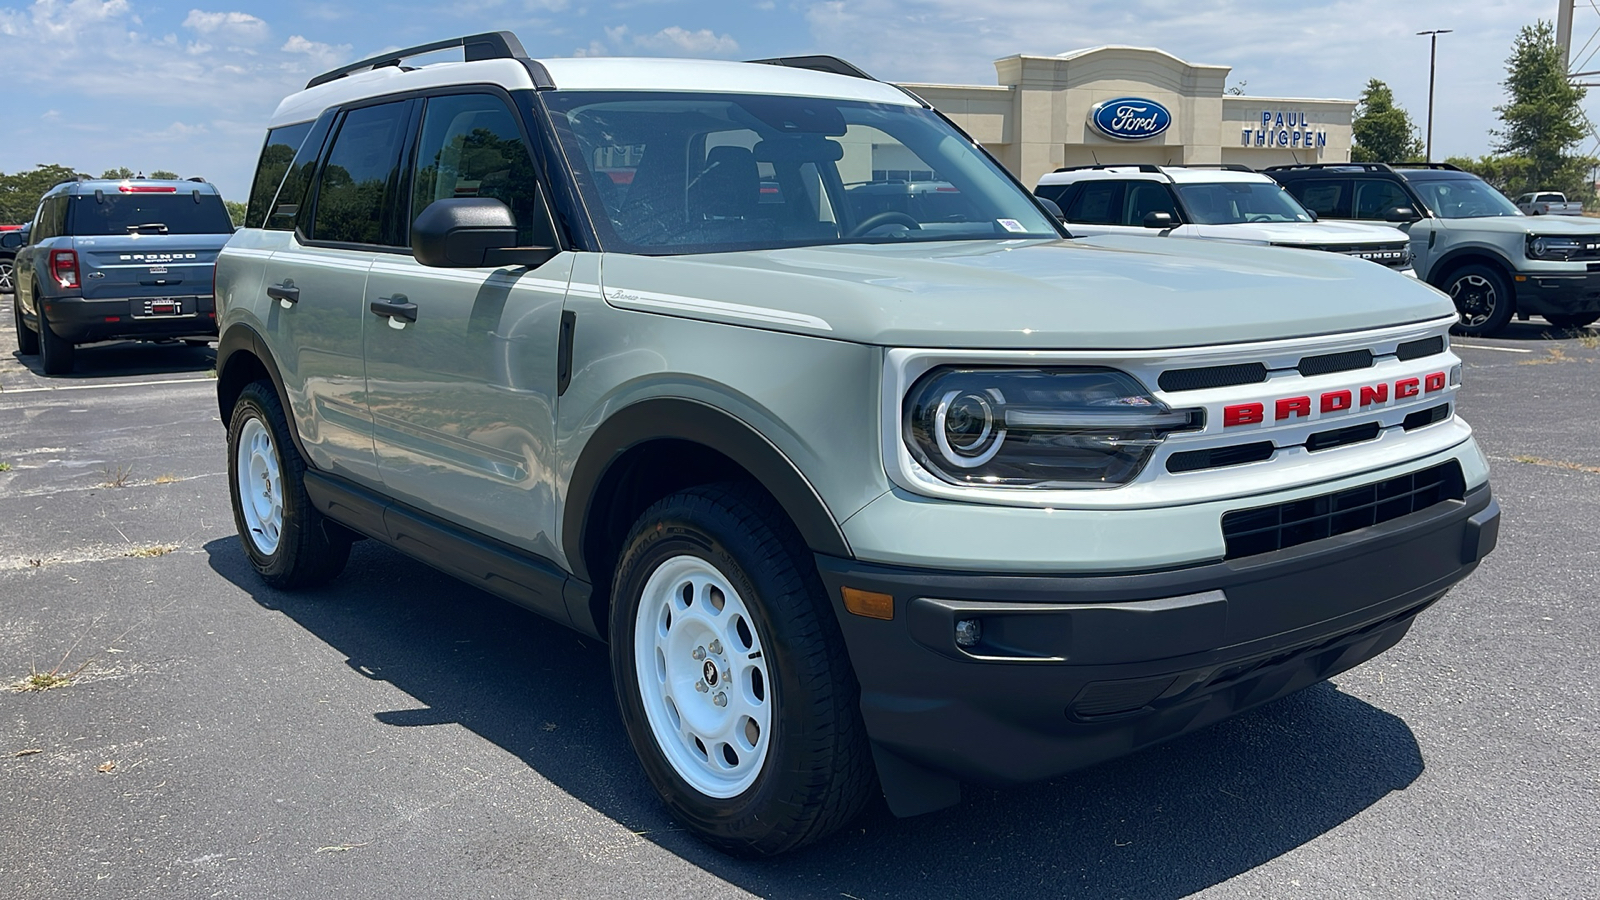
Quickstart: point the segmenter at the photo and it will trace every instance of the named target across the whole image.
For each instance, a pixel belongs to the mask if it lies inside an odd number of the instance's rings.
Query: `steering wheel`
[[[1250,223],[1267,222],[1272,222],[1272,216],[1268,214],[1254,214],[1247,216],[1246,221]]]
[[[920,223],[913,217],[905,213],[893,210],[885,210],[870,216],[860,222],[847,233],[846,237],[858,237],[866,234],[876,228],[892,222],[902,224],[913,230],[920,230]]]

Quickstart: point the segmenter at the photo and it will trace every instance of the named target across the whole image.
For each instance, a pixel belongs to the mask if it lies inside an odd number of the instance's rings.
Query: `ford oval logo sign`
[[[1172,121],[1172,116],[1166,107],[1155,101],[1144,98],[1126,97],[1099,102],[1090,109],[1089,122],[1095,130],[1106,137],[1127,141],[1143,140],[1155,137],[1167,130]]]

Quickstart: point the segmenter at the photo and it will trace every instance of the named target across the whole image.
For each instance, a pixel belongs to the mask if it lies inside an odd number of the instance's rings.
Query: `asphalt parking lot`
[[[36,357],[20,357],[9,326],[0,338],[0,535],[0,688],[0,885],[0,898],[273,897],[1134,897],[1139,898],[1594,897],[1600,873],[1600,659],[1600,339],[1557,332],[1538,320],[1514,325],[1502,339],[1458,341],[1467,372],[1461,411],[1477,428],[1505,514],[1499,550],[1388,654],[1322,685],[1167,745],[1025,790],[969,790],[960,808],[898,821],[881,804],[827,842],[773,862],[736,861],[710,851],[673,826],[638,769],[615,711],[604,648],[367,541],[358,545],[348,570],[325,590],[283,595],[257,583],[235,539],[225,484],[224,434],[214,404],[210,349],[113,343],[80,351],[76,377],[43,378]],[[16,692],[18,682],[49,673],[74,677],[54,690]]]

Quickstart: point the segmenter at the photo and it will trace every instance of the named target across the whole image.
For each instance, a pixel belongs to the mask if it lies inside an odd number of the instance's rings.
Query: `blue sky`
[[[1213,0],[1006,0],[766,0],[762,2],[689,2],[685,0],[484,0],[357,4],[213,0],[0,0],[0,171],[13,172],[42,163],[60,163],[95,173],[118,165],[206,176],[232,198],[243,199],[267,118],[280,99],[323,70],[384,50],[485,30],[513,29],[533,56],[614,55],[742,58],[820,52],[842,56],[881,78],[901,81],[994,84],[993,59],[1015,53],[1051,54],[1107,43],[1157,46],[1189,61],[1233,66],[1230,84],[1243,82],[1248,95],[1353,98],[1371,76],[1386,80],[1420,126],[1427,110],[1427,40],[1413,33],[1430,27],[1455,29],[1441,39],[1434,155],[1487,153],[1509,47],[1517,29],[1539,17],[1555,19],[1557,0]],[[1575,45],[1600,29],[1600,13],[1582,8],[1574,26]]]

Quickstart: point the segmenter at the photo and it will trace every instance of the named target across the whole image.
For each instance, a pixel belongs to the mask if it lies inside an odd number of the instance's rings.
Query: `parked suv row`
[[[1323,219],[1396,222],[1408,235],[1417,275],[1452,296],[1460,314],[1457,333],[1472,335],[1494,334],[1515,317],[1542,316],[1557,327],[1582,327],[1600,320],[1600,222],[1585,218],[1524,215],[1511,200],[1478,177],[1448,164],[1362,164],[1275,166],[1265,171]]]
[[[1341,253],[1366,259],[1407,274],[1412,272],[1406,236],[1392,227],[1345,222],[1321,222],[1269,177],[1239,165],[1177,167],[1148,165],[1094,165],[1062,168],[1041,177],[1034,193],[1056,203],[1072,235],[1149,234]]]
[[[894,813],[911,816],[959,802],[961,781],[1004,785],[1044,778],[1157,743],[1322,680],[1384,651],[1495,546],[1498,518],[1485,459],[1455,409],[1462,369],[1446,335],[1456,313],[1440,293],[1357,258],[1105,234],[1069,241],[1047,209],[979,146],[916,97],[830,57],[731,62],[591,58],[536,61],[504,31],[389,52],[318,76],[272,115],[243,227],[218,256],[218,404],[228,431],[230,493],[243,551],[265,582],[289,590],[334,579],[357,538],[372,538],[609,644],[617,703],[647,779],[689,831],[730,852],[770,855],[839,829],[880,789]],[[408,68],[405,59],[453,46],[467,61]]]
[[[15,260],[14,324],[21,353],[39,353],[46,374],[64,374],[73,370],[76,344],[115,339],[212,339],[217,333],[212,279],[215,256],[234,230],[220,195],[213,185],[200,181],[138,180],[85,180],[57,185],[44,195]]]

